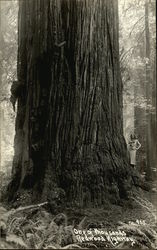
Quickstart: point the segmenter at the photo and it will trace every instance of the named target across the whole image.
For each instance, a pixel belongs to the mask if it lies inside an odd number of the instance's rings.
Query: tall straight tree
[[[0,104],[0,171],[1,169],[1,145],[2,137],[1,139],[2,135],[1,137],[2,131],[2,119],[1,106],[1,102]],[[2,36],[1,21],[1,1],[0,4],[0,47],[1,45],[2,40]],[[2,64],[0,67],[0,90],[2,87]],[[1,47],[0,50],[1,52]]]
[[[155,60],[153,60],[152,59],[153,63],[151,63],[151,51],[150,36],[149,21],[149,17],[150,7],[151,1],[145,0],[145,46],[146,66],[146,93],[147,107],[146,114],[146,118],[147,126],[146,124],[147,129],[146,134],[147,154],[147,163],[146,176],[148,180],[152,179],[152,168],[156,168],[156,139],[154,135],[156,134],[156,116],[155,111],[153,113],[152,110],[148,107],[152,106],[155,110],[155,107],[155,85],[154,68]],[[153,70],[150,69],[152,68]]]
[[[3,41],[2,26],[2,15],[1,17],[2,9],[2,4],[0,1],[0,93],[1,91],[0,96],[0,170],[2,170],[2,134],[3,116],[3,112],[1,104],[3,92],[2,89],[2,79],[3,69],[2,60],[3,62],[2,58],[3,52],[2,46],[3,48]]]
[[[28,189],[33,190],[34,196],[38,200],[38,195],[44,199],[59,199],[60,196],[65,197],[66,201],[75,203],[82,206],[90,204],[97,205],[103,204],[107,198],[113,197],[117,199],[126,195],[126,189],[129,173],[126,144],[123,137],[122,108],[122,84],[120,75],[118,35],[118,1],[112,0],[20,0],[19,6],[18,81],[14,87],[18,103],[16,123],[15,152],[13,167],[13,177],[10,187],[10,197],[22,189]]]

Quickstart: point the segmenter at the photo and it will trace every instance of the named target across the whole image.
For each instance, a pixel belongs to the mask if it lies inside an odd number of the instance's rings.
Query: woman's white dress
[[[130,160],[130,164],[135,165],[136,165],[136,152],[141,146],[141,145],[138,140],[133,140],[135,141],[130,141],[129,144]]]

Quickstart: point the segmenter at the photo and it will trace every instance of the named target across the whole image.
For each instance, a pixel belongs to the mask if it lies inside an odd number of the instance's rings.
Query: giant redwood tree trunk
[[[125,142],[123,137],[122,116],[122,85],[119,66],[118,29],[118,3],[114,0],[25,0],[19,2],[19,40],[18,63],[18,78],[20,93],[18,99],[18,106],[16,124],[15,151],[13,166],[13,179],[11,185],[13,194],[22,189],[32,189],[37,199],[37,193],[44,199],[53,199],[65,196],[66,201],[82,205],[92,204],[97,205],[103,204],[105,200],[112,197],[117,198],[125,196],[126,184],[128,176],[128,162]]]

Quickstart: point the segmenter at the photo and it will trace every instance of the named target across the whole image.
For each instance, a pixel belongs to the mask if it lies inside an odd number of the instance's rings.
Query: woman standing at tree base
[[[138,140],[136,136],[131,134],[129,144],[128,142],[128,147],[130,154],[130,165],[134,168],[136,164],[136,152],[141,146],[141,145]]]

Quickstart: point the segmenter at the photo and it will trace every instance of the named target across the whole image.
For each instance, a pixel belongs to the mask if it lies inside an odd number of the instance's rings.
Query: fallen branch
[[[37,209],[49,203],[47,202],[46,202],[39,204],[31,205],[24,207],[20,207],[15,210],[14,213],[20,212],[26,210],[33,209],[33,208]]]

